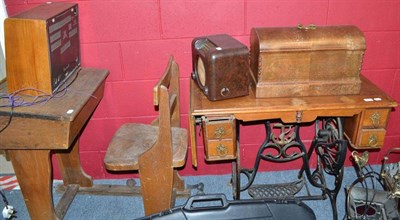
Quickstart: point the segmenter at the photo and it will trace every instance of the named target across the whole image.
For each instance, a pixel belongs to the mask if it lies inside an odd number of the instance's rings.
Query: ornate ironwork
[[[246,190],[251,186],[254,181],[261,161],[263,160],[273,162],[287,162],[295,160],[302,157],[306,157],[306,149],[303,143],[301,142],[299,132],[299,125],[284,125],[280,123],[274,124],[274,128],[279,128],[279,134],[272,133],[271,124],[268,120],[264,123],[266,131],[266,138],[265,140],[259,149],[254,165],[252,169],[240,169],[240,173],[245,175],[248,180],[247,184],[240,188],[240,192]]]
[[[299,192],[303,187],[304,183],[303,179],[302,179],[289,183],[264,185],[258,184],[259,185],[254,184],[253,186],[249,188],[248,192],[251,197],[257,199],[261,199],[266,197],[271,198],[288,198],[289,196],[293,196]]]
[[[303,168],[299,174],[305,171],[309,181],[314,186],[320,188],[324,195],[327,195],[330,200],[333,212],[333,220],[338,218],[337,214],[336,199],[342,183],[343,177],[343,167],[345,159],[348,142],[343,137],[343,120],[340,118],[324,118],[316,121],[316,135],[312,143],[308,155],[309,159],[314,149],[318,156],[317,167],[312,174],[311,178],[309,177],[309,173],[306,166],[303,165]],[[329,175],[334,177],[333,186],[331,189],[326,182],[325,174]]]
[[[298,192],[297,188],[292,186],[303,186],[303,184],[294,183],[266,185],[266,186],[253,184],[261,162],[287,162],[302,159],[303,165],[298,174],[299,182],[307,179],[310,184],[318,188],[322,191],[322,195],[311,195],[307,187],[307,196],[301,196],[302,199],[325,199],[327,196],[330,200],[333,212],[333,218],[337,219],[336,199],[342,183],[343,175],[343,166],[346,156],[347,142],[343,137],[342,118],[324,118],[316,120],[316,135],[312,142],[308,152],[300,137],[300,123],[290,124],[275,123],[272,127],[270,121],[265,121],[266,138],[258,150],[255,162],[253,168],[240,168],[239,161],[235,161],[232,168],[234,172],[232,182],[234,190],[234,198],[239,200],[241,191],[248,190],[250,194],[258,198],[267,197],[274,197],[278,195],[282,197],[294,196]],[[310,168],[309,160],[314,151],[317,153],[317,165],[313,172]],[[328,185],[326,180],[325,175],[329,175],[334,177],[333,186]],[[240,176],[242,175],[247,178],[247,182],[241,186]],[[276,189],[283,189],[271,194],[271,189],[276,191]]]

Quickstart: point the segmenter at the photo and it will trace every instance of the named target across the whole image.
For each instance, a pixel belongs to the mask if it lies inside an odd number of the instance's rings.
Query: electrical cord
[[[11,108],[9,114],[9,118],[7,122],[4,127],[0,129],[0,133],[4,131],[10,124],[13,116],[14,108],[14,101],[11,101]]]
[[[2,198],[3,202],[5,206],[2,212],[3,218],[6,219],[11,219],[15,217],[16,217],[16,211],[15,211],[13,206],[9,205],[7,198],[6,198],[5,194],[1,188],[0,189],[0,194]]]
[[[7,208],[8,204],[9,204],[7,199],[2,189],[0,189],[0,194],[2,198],[4,204]]]
[[[49,94],[37,89],[31,88],[26,88],[18,90],[10,94],[0,94],[0,99],[7,99],[9,103],[0,105],[0,107],[10,107],[9,118],[4,126],[0,129],[0,133],[4,131],[10,124],[12,120],[15,107],[27,107],[36,105],[41,104],[45,104],[53,98],[61,98],[66,94],[69,87],[77,78],[81,68],[79,68],[74,75],[74,79],[73,77],[68,83],[61,86],[54,91],[53,94]],[[19,94],[26,91],[35,91],[40,94],[36,96],[24,95],[33,99],[31,101],[27,101],[21,96]]]
[[[9,97],[11,96],[1,96],[0,99],[8,98],[6,99],[8,99],[10,103],[9,106],[0,106],[1,107],[10,107],[9,116],[9,117],[5,125],[0,129],[0,133],[2,133],[11,123],[13,116],[15,105],[15,99],[11,98]]]
[[[365,200],[364,211],[362,217],[367,217],[367,213],[368,211],[372,205],[376,195],[375,189],[375,179],[374,175],[379,176],[379,174],[373,170],[370,164],[368,164],[362,168],[361,171],[361,175],[364,176],[363,180],[361,181],[361,185],[365,190]],[[371,188],[373,191],[374,192],[371,199],[369,201],[369,189],[370,189],[368,185],[367,179],[370,179],[372,187]],[[365,170],[365,172],[362,171]]]

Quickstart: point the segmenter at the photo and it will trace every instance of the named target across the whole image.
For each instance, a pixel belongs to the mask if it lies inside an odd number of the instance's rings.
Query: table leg
[[[50,159],[50,150],[8,150],[9,155],[17,178],[29,213],[31,219],[59,219],[56,215],[52,198],[52,181],[51,177],[52,171],[52,167]]]
[[[240,177],[240,158],[236,158],[236,159],[232,161],[232,180],[231,178],[232,189],[233,199],[235,200],[239,200],[240,198]]]
[[[196,124],[195,117],[193,116],[189,116],[189,133],[191,148],[192,161],[192,165],[195,167],[197,167],[197,154],[196,137]]]
[[[321,189],[323,195],[313,195],[307,189],[307,195],[296,197],[303,200],[326,199],[327,196],[330,200],[333,213],[333,219],[338,219],[336,201],[338,193],[341,187],[343,176],[343,167],[346,156],[347,142],[343,137],[343,120],[340,118],[325,118],[316,121],[316,136],[312,143],[308,152],[300,137],[300,124],[293,125],[287,124],[275,123],[273,127],[280,130],[279,136],[273,133],[269,120],[265,122],[266,132],[266,138],[263,144],[259,148],[253,168],[247,169],[241,167],[237,173],[241,174],[247,179],[247,183],[240,188],[240,191],[248,190],[249,195],[254,198],[263,199],[289,198],[294,197],[303,188],[304,182],[303,174],[305,173],[308,180],[313,186]],[[272,162],[287,162],[296,160],[303,159],[303,166],[300,171],[298,176],[299,180],[291,183],[275,184],[266,185],[266,184],[252,184],[255,178],[261,161]],[[318,157],[317,166],[312,173],[309,164],[309,160],[314,151]],[[333,187],[328,186],[325,175],[334,176]]]
[[[232,180],[231,178],[232,189],[233,199],[236,200],[240,200],[241,187],[240,182],[241,182],[240,177],[240,173],[241,169],[240,164],[240,143],[239,139],[240,135],[240,126],[239,122],[237,122],[236,127],[236,159],[232,161]]]
[[[343,119],[339,118],[327,118],[316,121],[316,136],[309,150],[308,157],[309,159],[314,150],[318,156],[317,165],[316,169],[310,174],[310,168],[303,167],[300,171],[299,175],[302,175],[302,172],[305,171],[308,179],[312,185],[321,189],[324,195],[327,195],[330,200],[332,209],[333,217],[334,220],[338,220],[337,205],[337,196],[341,188],[344,170],[344,163],[346,156],[346,152],[348,144],[347,140],[344,139],[343,128]],[[334,178],[333,183],[328,185],[325,175],[328,175]]]
[[[69,150],[65,151],[56,151],[57,160],[59,164],[61,173],[63,179],[64,185],[74,184],[78,184],[82,187],[89,187],[93,186],[93,182],[91,177],[84,172],[81,166],[80,160],[79,149],[79,137]]]

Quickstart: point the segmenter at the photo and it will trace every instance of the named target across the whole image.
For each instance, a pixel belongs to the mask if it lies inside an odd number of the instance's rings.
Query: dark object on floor
[[[398,188],[397,184],[398,168],[398,163],[394,164],[386,164],[389,154],[393,151],[390,149],[384,158],[381,170],[381,173],[377,173],[369,166],[368,161],[369,157],[367,152],[365,152],[361,155],[355,151],[351,152],[356,166],[356,170],[359,176],[351,185],[346,187],[347,198],[346,200],[347,218],[356,220],[360,219],[383,220],[389,219],[393,220],[400,219],[400,216],[398,210],[398,193],[396,189]],[[392,149],[398,150],[396,147]]]
[[[208,195],[194,196],[190,197],[185,205],[181,206],[155,214],[141,218],[139,220],[152,219],[174,220],[189,219],[227,219],[231,220],[236,219],[286,219],[311,220],[316,219],[315,215],[311,208],[304,203],[293,200],[270,201],[262,200],[238,200],[228,201],[224,194],[214,194]]]
[[[372,219],[376,220],[391,219],[399,219],[399,214],[397,210],[398,205],[397,201],[389,196],[389,192],[381,190],[371,189],[367,189],[360,187],[354,187],[352,188],[347,188],[348,196],[349,196],[348,203],[348,218],[353,219]]]

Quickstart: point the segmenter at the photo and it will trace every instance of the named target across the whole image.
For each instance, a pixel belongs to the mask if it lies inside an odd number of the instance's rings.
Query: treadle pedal
[[[298,181],[286,183],[274,184],[261,184],[263,185],[258,184],[252,185],[248,190],[248,194],[254,199],[278,198],[283,198],[292,197],[299,192],[302,188],[304,184],[304,180],[298,180]]]

